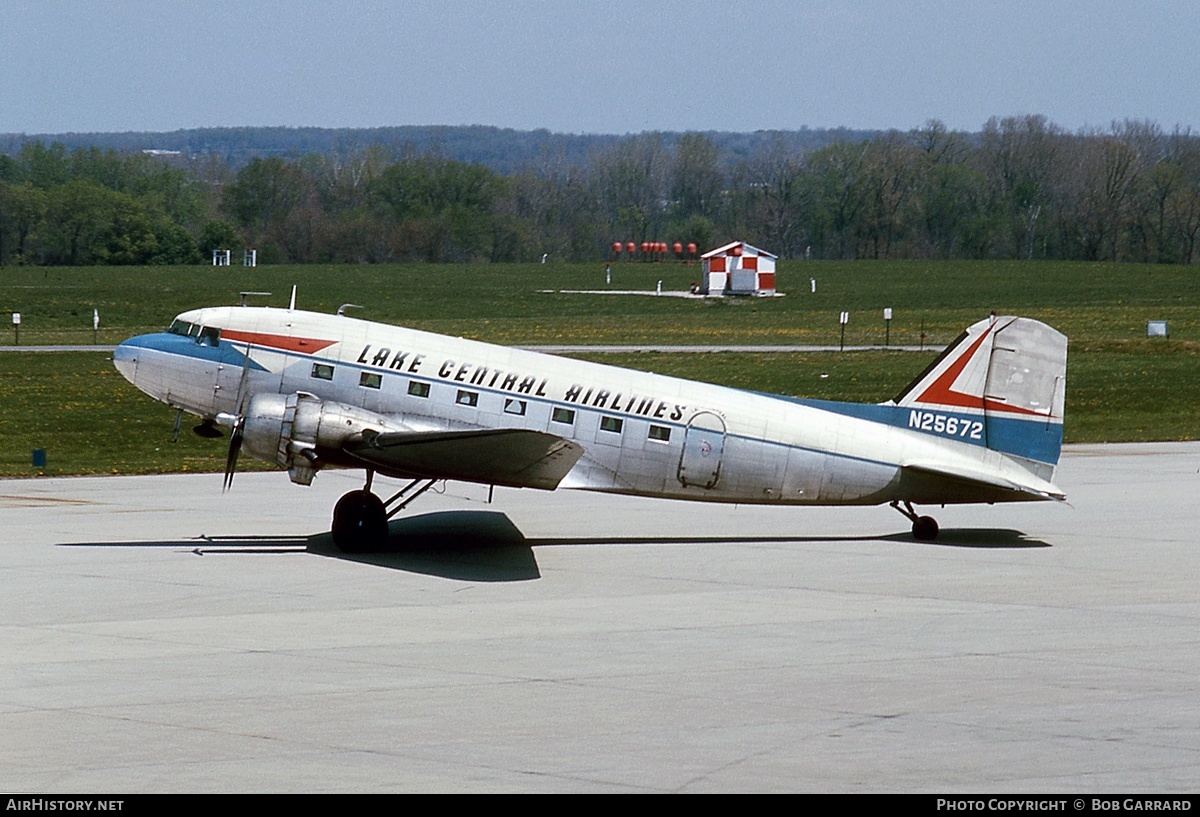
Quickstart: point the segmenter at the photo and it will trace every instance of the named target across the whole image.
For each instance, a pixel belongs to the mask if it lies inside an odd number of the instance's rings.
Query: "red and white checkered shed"
[[[763,294],[773,294],[775,290],[775,276],[777,256],[741,241],[737,241],[712,250],[701,256],[703,273],[711,291],[718,284],[718,291],[725,289],[723,275],[729,275],[738,271],[754,271],[756,275],[756,292]]]

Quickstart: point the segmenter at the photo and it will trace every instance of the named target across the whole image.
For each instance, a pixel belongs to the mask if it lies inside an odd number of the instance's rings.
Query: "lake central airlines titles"
[[[559,399],[563,402],[595,408],[604,408],[621,413],[680,421],[688,407],[649,396],[617,392],[584,384],[572,384]],[[467,362],[445,359],[438,367],[436,377],[446,381],[546,398],[548,379]],[[426,359],[426,355],[383,347],[373,350],[370,344],[364,346],[355,362],[368,366],[421,375]]]

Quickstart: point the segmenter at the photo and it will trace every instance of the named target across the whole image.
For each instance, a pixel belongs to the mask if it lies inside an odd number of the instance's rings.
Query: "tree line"
[[[0,154],[0,264],[171,264],[208,262],[213,248],[257,247],[262,262],[530,261],[547,253],[562,260],[608,259],[613,242],[676,241],[705,249],[740,238],[787,258],[1034,258],[1195,263],[1200,232],[1200,140],[1185,129],[1165,130],[1153,122],[1129,121],[1071,133],[1038,115],[990,119],[979,133],[954,132],[935,120],[918,129],[830,140],[818,146],[782,135],[738,141],[701,133],[647,133],[598,141],[581,157],[548,147],[507,172],[446,156],[442,150],[369,146],[288,156],[257,157],[236,168],[216,153],[162,154],[26,140],[13,154]]]

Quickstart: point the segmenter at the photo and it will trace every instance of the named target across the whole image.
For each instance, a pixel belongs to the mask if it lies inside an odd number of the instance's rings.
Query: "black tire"
[[[387,540],[387,518],[383,503],[376,495],[365,489],[345,494],[335,505],[331,530],[334,542],[341,550],[350,553],[361,553],[379,549]]]
[[[937,538],[939,527],[935,519],[929,516],[920,516],[913,522],[912,531],[914,538],[920,541],[931,541]]]

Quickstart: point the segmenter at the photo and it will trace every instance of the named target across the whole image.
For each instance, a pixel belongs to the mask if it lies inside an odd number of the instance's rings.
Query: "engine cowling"
[[[287,469],[292,482],[308,485],[330,456],[336,457],[347,439],[368,429],[380,431],[403,431],[409,428],[399,421],[365,409],[334,401],[326,401],[304,391],[287,395],[261,393],[253,396],[249,402],[245,416],[243,448],[254,457],[275,463]]]

